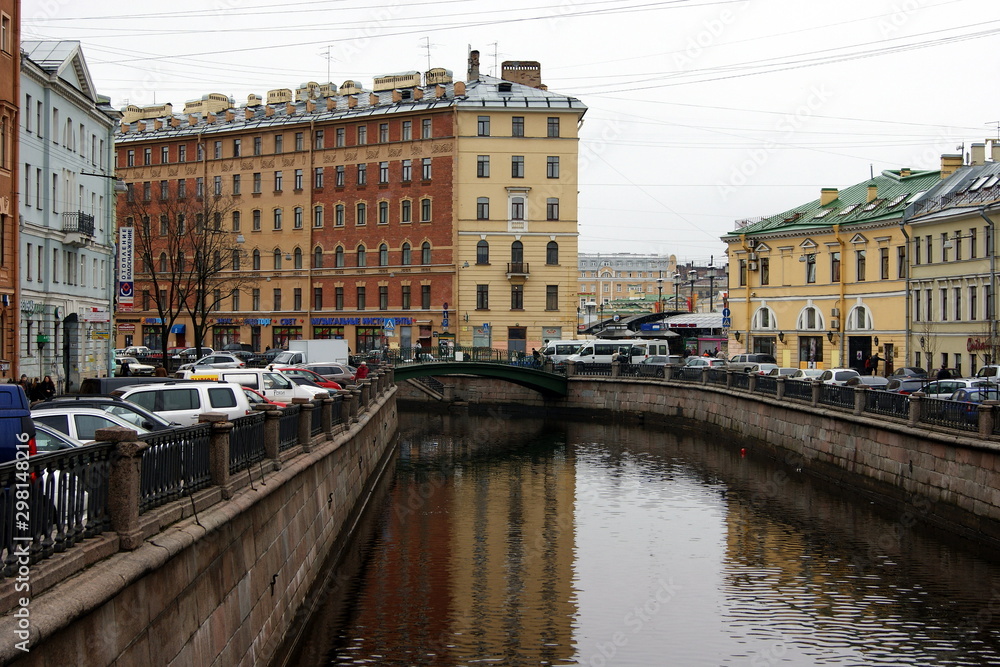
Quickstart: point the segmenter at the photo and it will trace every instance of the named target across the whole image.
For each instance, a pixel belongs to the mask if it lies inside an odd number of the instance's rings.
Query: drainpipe
[[[909,206],[904,209],[904,213],[900,223],[900,230],[904,237],[904,254],[906,258],[906,262],[904,278],[904,294],[905,302],[904,325],[904,333],[905,337],[904,342],[904,365],[908,365],[911,363],[910,352],[910,344],[912,335],[911,326],[911,316],[912,310],[910,282],[911,272],[910,239],[906,227],[909,223],[910,215],[913,209]]]
[[[841,268],[839,278],[839,296],[838,301],[841,311],[839,321],[839,341],[838,346],[840,354],[841,367],[845,367],[846,356],[844,351],[846,342],[844,332],[846,331],[845,320],[847,315],[845,297],[845,284],[844,280],[846,255],[845,250],[845,244],[840,235],[840,226],[839,223],[832,225],[832,230],[839,245],[841,258]]]
[[[982,206],[978,211],[981,217],[985,220],[989,227],[990,233],[988,252],[990,253],[990,301],[989,305],[990,309],[990,346],[991,354],[990,363],[996,363],[996,344],[997,328],[996,297],[995,293],[996,289],[996,255],[995,251],[996,247],[994,222],[986,215],[986,207]]]

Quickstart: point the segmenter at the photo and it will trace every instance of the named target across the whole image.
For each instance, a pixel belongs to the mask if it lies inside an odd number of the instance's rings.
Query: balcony
[[[63,212],[63,231],[66,235],[65,244],[78,247],[83,247],[94,244],[95,238],[95,227],[94,218],[92,215],[77,211],[79,212]]]
[[[529,264],[525,262],[509,262],[507,265],[507,272],[506,274],[508,279],[515,278],[527,278],[529,275]]]

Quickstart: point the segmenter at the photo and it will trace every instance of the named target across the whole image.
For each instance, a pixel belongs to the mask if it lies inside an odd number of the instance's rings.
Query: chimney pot
[[[839,192],[837,188],[822,188],[821,190],[820,205],[825,206],[836,200],[839,196]]]
[[[867,190],[867,201],[870,202],[877,198],[878,194],[878,190],[877,185],[873,183],[868,185]]]
[[[326,100],[326,107],[327,111],[332,111],[336,109],[337,102],[335,97],[329,96]]]
[[[970,164],[976,166],[985,164],[985,143],[973,143],[971,146],[971,159]]]
[[[900,170],[900,176],[903,177],[908,177],[910,176],[912,172],[910,167],[902,167]]]
[[[478,81],[480,76],[479,61],[479,56],[480,54],[478,50],[473,50],[469,52],[467,79],[469,81]]]
[[[941,168],[940,172],[941,178],[945,178],[956,172],[959,168],[963,166],[963,156],[960,154],[941,154]]]

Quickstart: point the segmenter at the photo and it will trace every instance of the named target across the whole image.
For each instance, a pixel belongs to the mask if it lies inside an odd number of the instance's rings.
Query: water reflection
[[[934,508],[918,501],[916,512],[890,512],[855,494],[828,488],[785,466],[748,454],[713,435],[682,432],[665,425],[647,428],[583,421],[551,423],[497,412],[485,417],[405,415],[397,471],[354,589],[340,589],[306,629],[301,664],[454,665],[488,664],[511,665],[979,665],[1000,663],[1000,568],[956,542],[921,531],[920,515]]]

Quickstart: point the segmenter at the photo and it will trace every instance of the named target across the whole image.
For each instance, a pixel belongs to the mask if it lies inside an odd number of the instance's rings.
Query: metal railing
[[[788,398],[793,398],[811,402],[813,393],[812,382],[785,380],[784,387],[784,396]]]
[[[979,418],[978,405],[942,399],[923,398],[920,403],[920,414],[919,421],[965,431],[978,431]]]
[[[865,400],[864,411],[876,414],[895,417],[902,419],[908,419],[910,402],[907,395],[899,393],[874,390],[865,392]]]
[[[86,538],[93,537],[110,529],[108,502],[109,477],[116,450],[108,443],[97,443],[92,445],[34,456],[20,463],[10,462],[0,466],[0,555],[2,559],[1,578],[13,577],[22,565],[36,562],[67,550]]]
[[[323,399],[314,399],[313,403],[314,407],[311,411],[311,416],[310,435],[314,437],[318,435],[322,432],[322,415]]]
[[[284,451],[298,444],[298,424],[299,414],[301,410],[297,404],[278,409],[283,413],[279,422],[279,451]]]
[[[78,211],[66,212],[62,213],[63,219],[63,232],[78,233],[91,237],[95,237],[95,227],[94,216]]]
[[[733,372],[730,387],[738,389],[749,389],[750,376],[744,372]]]
[[[853,387],[849,387],[837,385],[830,385],[824,384],[820,386],[819,403],[825,405],[832,405],[844,408],[854,409],[855,391]]]
[[[160,431],[143,435],[142,439],[149,445],[141,454],[141,469],[139,511],[143,513],[176,499],[208,486],[210,482],[209,456],[210,424],[201,424],[190,427]]]
[[[589,376],[611,376],[612,372],[612,364],[600,363],[587,363],[585,364],[576,364],[574,371],[574,375]]]
[[[758,375],[756,378],[755,383],[755,392],[762,393],[773,395],[777,395],[777,378],[775,377]]]
[[[229,468],[231,473],[248,468],[252,464],[262,460],[266,457],[266,450],[264,444],[264,425],[266,416],[264,412],[258,412],[231,420],[234,426],[230,436],[230,459]]]

